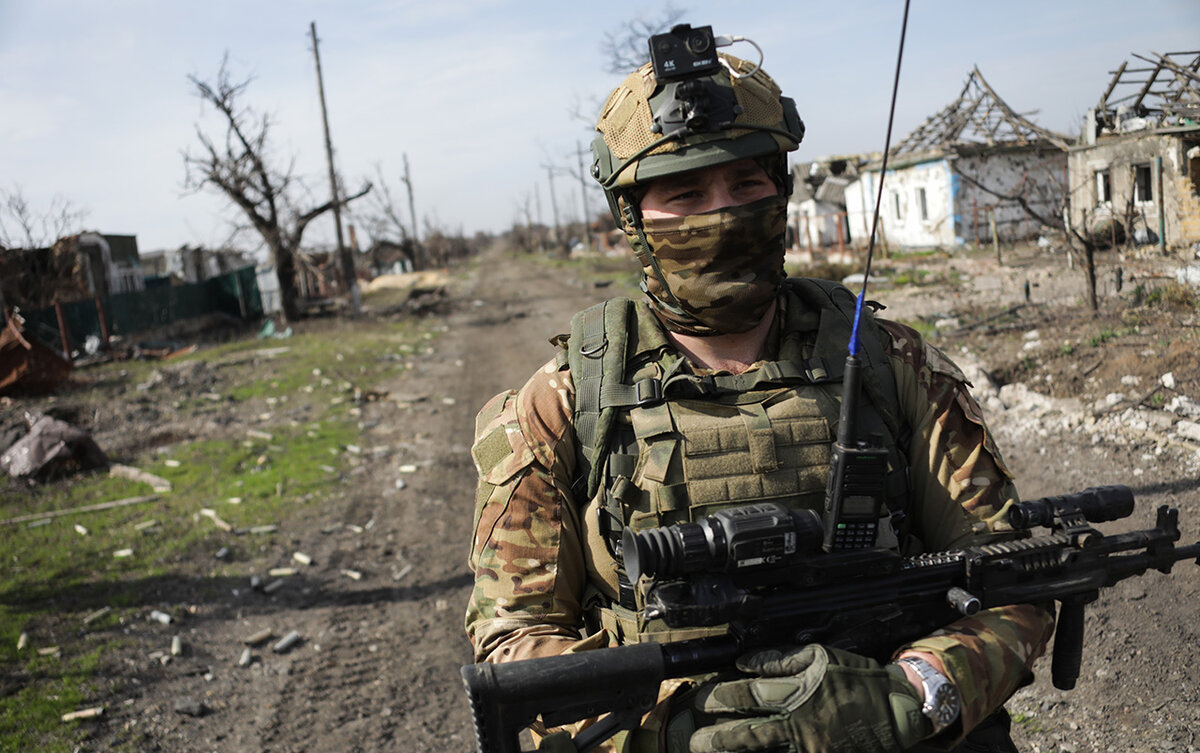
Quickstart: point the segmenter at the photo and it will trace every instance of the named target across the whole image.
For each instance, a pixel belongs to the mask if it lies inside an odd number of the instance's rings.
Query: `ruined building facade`
[[[1167,250],[1200,245],[1200,73],[1200,51],[1147,56],[1135,55],[1133,68],[1128,61],[1119,66],[1097,106],[1089,110],[1082,140],[1068,150],[1072,225],[1081,232],[1130,236],[1138,244],[1156,243]]]
[[[1040,233],[1038,217],[1055,217],[1066,199],[1068,137],[1040,127],[1013,111],[994,91],[977,68],[971,71],[961,95],[890,149],[879,221],[884,243],[904,247],[950,247],[966,243],[1025,240]],[[851,236],[859,240],[867,238],[879,184],[881,159],[866,166],[858,180],[845,187],[845,204]]]

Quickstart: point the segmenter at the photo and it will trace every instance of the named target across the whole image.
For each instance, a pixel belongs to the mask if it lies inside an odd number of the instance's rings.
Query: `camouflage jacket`
[[[508,661],[608,646],[616,639],[604,630],[585,636],[582,624],[584,592],[603,557],[584,533],[583,501],[574,498],[577,447],[572,422],[575,394],[569,370],[555,358],[538,370],[520,390],[505,392],[491,399],[478,414],[473,455],[480,473],[469,563],[476,578],[466,617],[466,629],[479,661]],[[914,531],[928,552],[950,548],[1003,529],[1004,507],[1017,499],[1015,487],[960,370],[913,330],[898,323],[878,320],[891,343],[888,348],[902,411],[913,436],[908,448]],[[1031,663],[1044,652],[1054,621],[1048,611],[1027,605],[987,610],[897,649],[927,651],[939,656],[963,696],[960,736],[1001,705],[1031,674]],[[664,683],[663,702],[677,686]],[[769,350],[782,334],[774,331],[767,346]]]

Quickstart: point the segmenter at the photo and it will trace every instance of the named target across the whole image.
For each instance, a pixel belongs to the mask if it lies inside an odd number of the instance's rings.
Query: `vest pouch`
[[[634,483],[643,493],[643,498],[627,515],[638,530],[650,527],[652,517],[660,526],[699,519],[725,507],[763,501],[779,501],[791,507],[818,509],[823,503],[829,467],[829,449],[839,406],[822,385],[802,385],[710,399],[678,399],[654,407],[656,411],[669,410],[669,422],[660,415],[640,415],[643,411],[631,410],[631,419],[644,458],[660,453],[651,473],[635,474]]]

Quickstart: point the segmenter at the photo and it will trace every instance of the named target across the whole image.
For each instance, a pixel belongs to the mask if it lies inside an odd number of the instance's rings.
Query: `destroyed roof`
[[[1048,143],[1065,151],[1070,140],[1067,136],[1040,127],[1014,111],[988,84],[977,67],[974,67],[957,99],[932,116],[890,150],[893,155],[914,155],[919,153],[951,151],[966,146],[1028,146]]]
[[[1155,117],[1163,125],[1188,125],[1181,120],[1200,122],[1200,51],[1171,52],[1164,55],[1151,52],[1148,57],[1133,53],[1133,57],[1152,66],[1129,68],[1129,61],[1124,61],[1116,71],[1112,71],[1113,77],[1100,99],[1097,108],[1098,117],[1112,123],[1119,108],[1125,108],[1137,117]]]

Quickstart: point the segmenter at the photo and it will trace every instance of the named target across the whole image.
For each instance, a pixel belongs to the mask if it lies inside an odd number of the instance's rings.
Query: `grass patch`
[[[98,644],[75,656],[39,656],[35,653],[24,665],[24,677],[5,678],[5,696],[0,704],[0,753],[24,753],[30,749],[49,753],[66,753],[77,749],[77,744],[86,737],[87,731],[79,722],[65,723],[61,721],[62,715],[86,705],[86,700],[94,691],[94,677],[106,646]]]
[[[347,448],[360,440],[358,397],[405,371],[407,359],[428,353],[435,331],[418,321],[359,320],[351,322],[322,322],[285,340],[240,340],[204,349],[175,362],[113,362],[85,373],[94,389],[63,397],[81,415],[150,403],[170,405],[173,423],[236,415],[237,425],[222,437],[180,442],[123,461],[172,482],[172,491],[156,495],[148,484],[93,472],[22,488],[13,482],[0,487],[0,520],[147,496],[152,500],[99,511],[68,514],[0,526],[0,751],[73,751],[92,728],[87,724],[62,723],[61,714],[105,702],[113,689],[94,680],[105,652],[133,645],[118,625],[141,621],[151,608],[169,609],[183,599],[212,600],[226,591],[228,579],[249,576],[249,564],[216,561],[211,554],[223,546],[251,551],[284,539],[287,521],[314,514],[341,494],[341,476],[355,460]],[[188,370],[217,376],[200,390],[163,383],[143,391],[136,389],[157,371]],[[238,532],[265,525],[280,525],[281,532],[258,535]],[[201,511],[207,508],[236,530],[224,531]],[[104,607],[112,611],[85,626],[84,617]],[[40,656],[38,649],[59,646],[56,656]],[[20,634],[26,633],[28,646],[16,649]],[[146,431],[147,420],[129,431]],[[196,562],[212,562],[197,573]]]
[[[1090,336],[1087,341],[1089,346],[1096,347],[1110,341],[1126,336],[1134,334],[1138,331],[1136,327],[1113,329],[1105,329],[1095,335]]]
[[[1169,281],[1146,294],[1145,301],[1146,305],[1164,308],[1173,311],[1192,311],[1200,308],[1200,291],[1191,286],[1174,281]]]
[[[1038,732],[1044,729],[1035,717],[1019,712],[1014,712],[1012,716],[1013,723],[1023,728],[1029,732]]]
[[[597,286],[612,287],[611,294],[635,298],[641,295],[639,288],[641,276],[640,267],[630,251],[622,253],[581,255],[568,258],[550,253],[536,253],[530,256],[538,265],[562,274],[564,278],[578,278]]]

